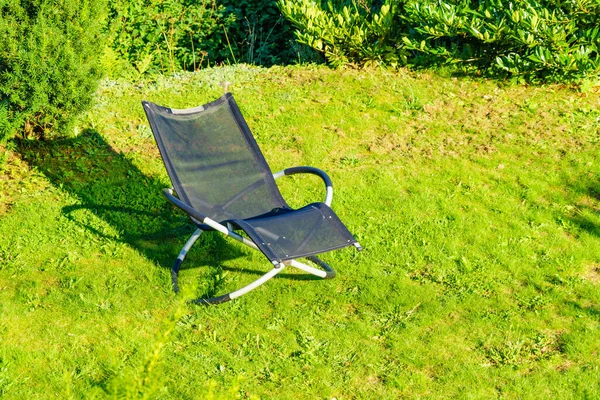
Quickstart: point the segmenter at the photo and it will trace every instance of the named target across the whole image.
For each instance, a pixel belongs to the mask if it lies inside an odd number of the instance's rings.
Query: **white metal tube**
[[[202,222],[207,225],[220,232],[227,236],[228,236],[253,248],[259,250],[255,243],[248,239],[228,229],[224,226],[217,222],[207,217]]]
[[[261,285],[279,273],[285,268],[284,264],[280,263],[279,266],[274,268],[268,272],[260,278],[246,286],[236,291],[229,294],[230,298],[234,299],[241,296],[254,289]]]
[[[327,276],[327,272],[307,265],[302,263],[292,259],[290,265],[294,267],[302,270],[306,272],[319,277],[324,278]]]
[[[256,250],[259,250],[258,246],[252,241],[234,232],[229,231],[228,236]]]
[[[331,207],[332,200],[333,196],[333,189],[331,186],[327,186],[326,191],[326,197],[324,202],[327,206]]]
[[[203,216],[202,217],[198,216],[197,218],[203,223],[209,226],[217,231],[222,233],[227,236],[229,236],[236,240],[245,244],[253,248],[258,250],[258,248],[253,242],[238,234],[230,230],[225,226],[207,217]],[[193,209],[182,202],[178,199],[173,196],[173,188],[165,189],[173,199],[169,199],[177,206],[181,208],[189,214],[189,211],[186,211],[186,208]]]
[[[203,231],[201,229],[197,229],[188,240],[183,247],[178,256],[177,259],[184,260],[187,254],[193,245],[197,240],[199,238]]]

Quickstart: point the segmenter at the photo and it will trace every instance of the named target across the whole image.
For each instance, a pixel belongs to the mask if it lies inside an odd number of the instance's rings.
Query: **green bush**
[[[398,4],[387,0],[384,4],[377,6],[371,4],[359,3],[355,1],[339,3],[328,1],[325,7],[313,0],[279,0],[279,7],[284,16],[297,27],[296,36],[298,41],[305,44],[322,53],[333,66],[338,66],[350,63],[362,64],[374,62],[394,66],[407,63],[407,54],[402,47],[397,46],[406,27],[400,17]]]
[[[111,71],[123,67],[116,60],[126,60],[140,75],[146,72],[173,72],[181,70],[192,70],[215,63],[223,58],[222,52],[227,48],[220,41],[219,33],[233,22],[234,17],[226,17],[224,7],[216,4],[214,0],[197,1],[193,0],[109,0],[109,22],[106,29],[112,46],[105,50],[103,62],[111,75],[118,75],[118,71]],[[114,63],[118,66],[110,68]]]
[[[405,17],[414,30],[412,35],[402,38],[407,48],[432,55],[439,59],[451,62],[469,63],[495,74],[504,72],[517,76],[523,76],[531,81],[563,81],[580,80],[600,73],[600,34],[598,26],[600,19],[600,0],[561,1],[525,0],[513,3],[508,3],[497,0],[476,1],[468,0],[409,1],[405,7]]]
[[[105,5],[103,1],[95,0],[0,0],[0,8],[2,15],[0,19],[0,143],[20,133],[30,137],[45,137],[51,132],[64,132],[68,130],[75,115],[87,107],[101,74],[98,64],[98,54],[102,47],[100,34],[104,19]]]
[[[524,0],[506,3],[499,0],[385,0],[384,5],[366,4],[365,0],[325,1],[325,6],[314,0],[278,0],[281,11],[295,26],[298,40],[323,53],[332,65],[377,63],[388,65],[430,65],[442,62],[471,66],[491,74],[521,76],[531,81],[575,81],[597,76],[600,72],[600,34],[598,25],[600,20],[600,0],[584,0],[570,1]]]
[[[266,65],[290,63],[300,51],[294,39],[292,26],[281,14],[273,0],[109,0],[109,20],[106,29],[111,45],[103,50],[102,63],[110,76],[139,77],[146,73],[170,73],[181,70],[193,70],[211,65],[227,63],[244,63]]]

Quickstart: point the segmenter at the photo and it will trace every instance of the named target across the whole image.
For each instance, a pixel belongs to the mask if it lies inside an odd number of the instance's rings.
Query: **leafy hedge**
[[[387,2],[377,8],[370,5],[354,2],[337,4],[332,1],[327,2],[325,7],[312,0],[279,0],[279,6],[284,16],[297,27],[296,36],[299,42],[305,44],[322,53],[333,66],[338,66],[350,63],[361,63],[378,62],[389,65],[407,64],[407,53],[397,46],[405,29],[404,21],[400,17],[398,4]]]
[[[188,69],[192,70],[209,64],[222,57],[219,51],[221,47],[219,32],[233,22],[233,18],[225,16],[224,6],[217,6],[214,0],[209,0],[200,2],[191,0],[109,0],[109,22],[106,28],[111,45],[110,50],[106,50],[103,61],[110,74],[114,73],[109,62],[119,58],[125,60],[140,74],[147,72],[172,72]],[[112,54],[111,50],[115,52],[117,57]],[[119,69],[124,66],[117,64]]]
[[[405,9],[416,34],[413,38],[405,37],[404,42],[408,48],[428,53],[452,62],[469,62],[483,69],[525,76],[530,80],[558,81],[582,79],[600,72],[600,32],[598,26],[600,22],[600,0],[561,1],[525,0],[513,3],[502,2],[498,0],[474,1],[408,2]]]
[[[98,64],[98,52],[101,41],[101,30],[104,19],[104,2],[97,0],[0,0],[0,133],[1,143],[21,132],[28,136],[43,137],[51,131],[63,132],[69,129],[74,116],[88,106],[101,74]]]
[[[600,35],[599,31],[600,11],[600,0],[581,0],[573,1],[521,0],[516,2],[459,0],[386,0],[382,3],[367,3],[363,0],[327,1],[325,6],[313,0],[278,0],[282,12],[295,26],[298,40],[323,53],[333,65],[349,63],[363,64],[373,62],[389,65],[407,64],[418,65],[429,65],[441,62],[459,63],[473,66],[489,73],[523,76],[531,80],[558,81],[582,79],[600,74]]]
[[[106,30],[111,45],[104,50],[103,64],[110,75],[140,76],[147,72],[171,72],[181,70],[191,70],[215,64],[244,62],[253,64],[270,65],[290,62],[296,55],[298,46],[295,41],[291,24],[281,14],[273,0],[109,0],[109,18]]]

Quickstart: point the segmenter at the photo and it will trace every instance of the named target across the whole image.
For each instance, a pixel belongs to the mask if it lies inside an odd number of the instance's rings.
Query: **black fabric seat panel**
[[[317,254],[348,246],[357,243],[355,239],[333,211],[325,203],[313,203],[297,210],[284,211],[281,214],[232,222],[241,227],[271,261],[284,261]]]

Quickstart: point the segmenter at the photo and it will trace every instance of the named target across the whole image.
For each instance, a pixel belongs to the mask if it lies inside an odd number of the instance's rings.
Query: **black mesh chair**
[[[142,103],[173,187],[162,191],[166,198],[186,213],[198,227],[183,247],[172,269],[173,291],[179,292],[177,278],[180,267],[190,249],[203,231],[215,230],[263,253],[274,266],[271,270],[254,282],[234,292],[213,298],[200,298],[193,301],[202,304],[218,304],[238,297],[259,286],[279,273],[288,265],[325,279],[335,277],[334,270],[314,255],[351,245],[361,250],[360,245],[330,208],[333,192],[330,178],[321,170],[310,167],[295,167],[272,173],[256,143],[231,93],[227,94],[206,105],[184,110],[163,107],[149,102]],[[326,187],[325,203],[313,203],[296,210],[288,206],[277,187],[275,180],[283,176],[300,173],[316,174],[322,178]],[[296,260],[304,257],[323,269],[312,267]],[[243,230],[247,236],[239,235],[236,231]]]

